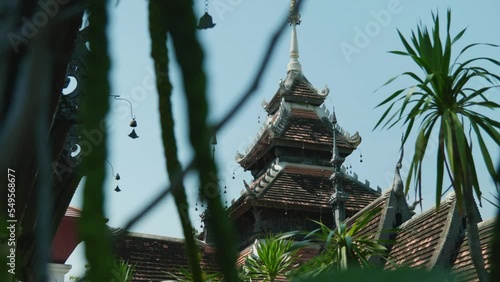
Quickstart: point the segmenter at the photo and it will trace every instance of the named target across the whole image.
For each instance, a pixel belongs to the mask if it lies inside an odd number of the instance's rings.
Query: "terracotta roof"
[[[312,105],[318,106],[322,104],[324,100],[327,96],[329,92],[327,86],[323,91],[318,91],[307,79],[301,72],[292,72],[294,71],[288,73],[286,79],[281,81],[279,88],[275,94],[272,98],[269,103],[265,103],[265,108],[268,113],[273,114],[277,109],[280,102],[283,97],[287,100],[293,101],[295,100],[299,100]]]
[[[313,258],[319,254],[321,249],[319,245],[315,245],[311,246],[305,247],[299,249],[296,254],[297,258],[296,263],[297,267],[299,267]],[[245,263],[247,258],[252,255],[252,251],[255,245],[256,241],[254,242],[241,251],[239,252],[236,264],[238,267],[242,267]],[[289,281],[282,277],[281,280],[275,280],[278,281]]]
[[[266,121],[247,148],[244,153],[237,152],[236,161],[243,167],[248,169],[255,161],[259,159],[270,149],[275,145],[281,145],[294,148],[309,149],[331,152],[333,143],[331,117],[329,112],[324,106],[320,107],[308,107],[301,105],[282,102],[278,111]],[[356,133],[352,136],[340,127],[337,131],[336,143],[343,155],[348,155],[355,150],[361,141],[361,137]]]
[[[244,265],[248,256],[251,254],[254,244],[252,243],[244,249],[239,252],[237,257],[236,264],[237,267],[240,267]]]
[[[292,209],[302,208],[309,209],[331,208],[329,201],[334,189],[330,179],[332,173],[331,168],[315,166],[296,166],[292,164],[288,164],[283,170],[257,199],[256,202],[265,202],[280,203]],[[376,191],[353,179],[347,176],[343,180],[344,190],[349,194],[349,198],[346,203],[346,211],[354,213],[360,210],[376,199],[379,195]]]
[[[457,274],[457,281],[479,281],[476,273],[469,253],[469,249],[468,238],[464,236],[465,237],[461,243],[456,257],[453,261],[452,266],[453,271]],[[495,220],[493,217],[492,219],[479,223],[478,226],[482,252],[486,270],[491,270],[491,265],[492,246],[494,235],[494,230]]]
[[[442,245],[440,246],[441,241],[446,239],[449,229],[449,225],[456,210],[456,204],[455,197],[453,196],[448,198],[442,202],[438,211],[433,207],[402,224],[396,236],[396,241],[389,254],[389,260],[386,265],[386,269],[395,269],[394,265],[399,266],[417,268],[433,268],[431,260],[440,254]]]
[[[76,208],[69,206],[66,211],[66,212],[59,225],[53,239],[51,247],[51,262],[58,263],[65,263],[74,250],[81,241],[78,235],[78,230],[77,221],[80,216],[80,210]]]
[[[267,172],[254,181],[249,187],[252,192],[257,186],[262,187],[259,183],[265,183],[265,189],[262,193],[255,195],[247,191],[229,207],[229,211],[231,218],[235,219],[242,214],[252,206],[273,207],[294,210],[312,210],[331,209],[330,198],[334,190],[330,177],[332,173],[332,168],[312,165],[299,165],[291,163],[280,162],[279,165],[283,167],[275,177],[269,180],[263,180]],[[349,198],[346,203],[346,207],[347,215],[352,215],[364,208],[381,195],[376,191],[349,175],[345,174],[342,182],[344,186],[344,190],[349,194]],[[268,172],[274,169],[270,168]]]
[[[331,150],[332,144],[333,144],[332,137],[332,131],[328,129],[326,125],[322,121],[317,118],[311,118],[291,116],[288,121],[288,126],[280,137],[283,139],[288,140],[299,142],[327,145],[327,150]],[[343,142],[339,142],[338,147],[344,145]]]
[[[136,233],[130,233],[120,241],[115,244],[118,258],[127,262],[135,267],[134,277],[132,281],[162,281],[171,278],[166,272],[177,273],[179,269],[189,269],[188,262],[185,250],[184,240],[175,238]],[[214,271],[217,269],[213,252],[204,243],[200,242],[200,247],[202,255],[201,267],[206,271]]]
[[[387,206],[391,193],[390,189],[386,191],[379,197],[364,208],[351,217],[348,218],[345,223],[346,223],[347,227],[350,227],[365,213],[378,208],[379,210],[374,217],[370,221],[365,228],[358,233],[358,236],[371,235],[371,237],[380,238],[380,232],[382,231],[384,215],[387,213]]]
[[[69,206],[66,211],[65,214],[65,216],[70,217],[80,218],[81,216],[81,210],[74,207]]]
[[[298,250],[297,255],[298,255],[297,262],[299,265],[299,266],[307,262],[318,255],[320,255],[319,254],[321,250],[320,246],[316,245],[316,246],[305,247]]]

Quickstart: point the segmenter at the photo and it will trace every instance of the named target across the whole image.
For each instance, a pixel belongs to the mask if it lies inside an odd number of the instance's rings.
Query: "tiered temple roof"
[[[129,233],[122,239],[116,242],[115,246],[117,254],[117,258],[127,262],[129,265],[134,266],[134,276],[133,281],[165,281],[173,278],[172,274],[177,275],[181,274],[180,272],[185,271],[189,272],[189,266],[184,243],[184,240],[176,238],[137,233]],[[203,242],[199,241],[199,245],[201,253],[201,265],[204,271],[211,273],[218,271],[215,256],[215,250]]]
[[[279,105],[279,109],[273,114],[269,116],[249,146],[244,153],[237,152],[236,157],[236,161],[245,169],[252,169],[258,161],[262,159],[266,154],[277,155],[273,150],[277,147],[282,147],[322,152],[331,157],[333,138],[333,128],[332,121],[333,115],[327,110],[325,106],[317,106],[309,104],[295,103],[287,102],[284,98]],[[352,135],[340,128],[336,131],[336,140],[340,153],[345,156],[349,155],[361,143],[361,138],[357,132]],[[326,162],[321,165],[329,165]]]
[[[329,204],[329,200],[334,191],[332,183],[329,179],[333,169],[330,167],[324,167],[275,161],[274,165],[247,187],[247,190],[229,209],[232,218],[236,218],[252,206],[282,208],[282,209],[315,211],[318,212],[322,210],[326,212],[331,209],[331,204]],[[346,205],[347,214],[354,214],[379,197],[380,193],[372,189],[367,185],[348,175],[343,180],[344,190],[350,195]]]
[[[300,21],[296,18],[292,22],[292,36],[290,50],[290,61],[288,65],[286,78],[280,81],[278,89],[269,102],[264,101],[262,105],[268,115],[260,130],[244,152],[237,152],[235,160],[246,170],[252,171],[253,180],[248,185],[245,181],[245,189],[241,196],[229,207],[230,218],[234,221],[240,235],[240,248],[244,249],[262,234],[277,229],[284,231],[300,228],[314,228],[311,219],[332,222],[334,217],[332,208],[336,201],[339,188],[348,197],[342,205],[343,214],[347,216],[354,215],[380,196],[380,192],[369,187],[369,183],[363,183],[339,169],[343,160],[353,152],[361,142],[361,137],[357,132],[352,135],[338,126],[336,115],[327,109],[324,102],[330,91],[326,85],[323,90],[317,90],[304,75],[299,60],[296,26]],[[207,240],[210,241],[211,235],[207,233]],[[332,174],[336,176],[334,185]],[[295,211],[291,216],[288,211]]]
[[[462,218],[458,213],[458,209],[456,205],[456,197],[452,193],[441,205],[438,210],[434,207],[405,222],[397,233],[395,239],[395,243],[389,254],[389,261],[386,265],[386,269],[393,269],[396,267],[405,267],[433,269],[436,265],[445,266],[449,266],[449,262],[456,240],[464,229]]]
[[[326,86],[321,90],[317,90],[306,78],[301,71],[290,71],[285,80],[280,80],[279,88],[273,97],[269,102],[263,102],[263,106],[269,115],[273,114],[277,111],[282,100],[290,102],[300,102],[316,106],[320,106],[329,93],[328,87]]]

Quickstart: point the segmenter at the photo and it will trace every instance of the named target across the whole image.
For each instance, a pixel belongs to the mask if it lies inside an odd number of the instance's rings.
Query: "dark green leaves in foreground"
[[[472,152],[473,148],[480,150],[482,158],[491,177],[495,179],[496,175],[491,156],[484,139],[490,139],[500,147],[500,123],[481,113],[499,109],[500,105],[487,96],[498,84],[500,77],[486,69],[486,67],[499,67],[500,62],[487,57],[462,58],[474,47],[485,45],[491,47],[499,47],[491,44],[471,44],[463,48],[451,64],[452,47],[464,35],[465,30],[460,31],[453,39],[450,34],[451,20],[451,12],[448,10],[446,32],[443,40],[440,35],[440,24],[439,17],[433,14],[433,29],[429,30],[421,25],[413,32],[409,41],[399,32],[400,38],[404,46],[405,51],[393,51],[392,53],[410,58],[423,71],[420,76],[412,72],[406,72],[388,81],[385,85],[389,84],[399,77],[407,77],[414,81],[413,85],[396,91],[376,107],[386,106],[387,108],[375,126],[390,128],[399,123],[406,127],[404,134],[404,142],[409,138],[417,120],[421,123],[417,130],[417,138],[415,144],[415,152],[410,166],[406,184],[406,193],[413,177],[416,184],[416,192],[421,200],[422,169],[425,155],[429,143],[434,137],[437,130],[437,149],[436,163],[437,167],[435,203],[438,209],[443,191],[443,183],[445,175],[449,180],[457,198],[457,204],[461,212],[465,212],[467,219],[467,233],[471,258],[480,281],[488,281],[480,245],[478,231],[476,223],[480,220],[476,214],[477,209],[474,198],[474,191],[478,200],[481,201],[481,191],[476,170],[476,164]]]
[[[295,272],[295,276],[299,277],[303,279],[308,278],[315,277],[321,274],[331,272],[343,272],[361,267],[366,269],[374,267],[369,260],[371,256],[375,256],[383,258],[387,255],[387,250],[383,244],[371,234],[362,235],[361,233],[382,209],[376,208],[364,213],[354,222],[348,227],[345,223],[341,223],[338,228],[332,229],[318,221],[319,228],[313,231],[306,236],[310,241],[319,244],[323,246],[323,250],[320,254],[304,264]]]
[[[278,278],[287,277],[296,265],[298,257],[297,253],[299,249],[308,244],[308,242],[295,242],[293,238],[294,233],[287,233],[285,234],[269,235],[262,239],[257,243],[255,252],[249,255],[243,268],[242,274],[245,278],[245,281],[254,279],[257,281],[274,281]]]
[[[167,44],[166,45],[168,29],[167,22],[165,20],[164,11],[169,8],[166,1],[158,0],[150,0],[149,5],[149,27],[151,38],[151,54],[155,65],[156,81],[159,97],[159,109],[165,160],[170,182],[173,182],[173,177],[182,172],[182,167],[177,155],[178,149],[175,136],[171,99],[172,89],[168,73],[168,66],[169,62]],[[188,204],[184,185],[181,183],[180,187],[172,192],[183,229],[188,259],[190,264],[192,281],[203,281],[202,273],[200,265],[200,254],[198,246],[192,232],[193,228],[188,213]]]
[[[485,116],[481,113],[500,109],[500,104],[489,99],[488,94],[498,86],[499,76],[487,70],[486,66],[499,67],[500,61],[485,57],[476,57],[462,60],[472,48],[481,46],[498,47],[492,44],[471,44],[461,49],[452,63],[451,57],[453,45],[465,34],[465,28],[454,37],[450,36],[451,12],[447,12],[446,35],[441,39],[439,17],[433,14],[434,27],[430,30],[420,24],[408,41],[399,31],[399,35],[404,47],[404,51],[394,51],[390,53],[408,57],[422,70],[421,74],[406,72],[388,81],[385,86],[402,77],[408,78],[414,81],[413,85],[397,90],[391,94],[376,107],[387,107],[375,127],[390,128],[397,124],[401,124],[405,127],[404,142],[408,139],[413,130],[417,129],[417,139],[415,145],[415,154],[412,161],[406,183],[407,192],[412,179],[416,181],[417,190],[421,195],[422,165],[429,140],[435,137],[433,133],[437,132],[438,150],[437,154],[436,205],[439,205],[443,187],[443,180],[446,175],[450,180],[455,190],[458,202],[462,201],[464,186],[470,181],[479,200],[481,193],[475,169],[475,161],[472,154],[472,147],[479,150],[490,175],[494,178],[496,174],[489,150],[486,145],[485,138],[492,140],[500,147],[500,123]],[[468,129],[472,130],[473,138]],[[416,126],[418,120],[420,125]]]
[[[108,76],[110,65],[108,51],[106,31],[107,19],[107,1],[97,0],[89,0],[88,11],[90,15],[88,37],[92,52],[88,57],[88,76],[83,100],[82,111],[83,129],[90,133],[99,130],[102,135],[102,140],[93,146],[90,154],[85,157],[83,164],[83,174],[87,177],[84,189],[82,217],[80,224],[80,233],[85,244],[85,252],[90,268],[87,277],[89,281],[111,281],[112,277],[113,260],[111,253],[111,245],[109,233],[104,213],[105,200],[103,190],[103,184],[106,170],[105,161],[107,157],[106,141],[107,133],[105,127],[100,126],[108,111],[110,88]]]
[[[195,165],[199,174],[200,192],[202,200],[207,202],[209,214],[208,223],[213,229],[218,259],[221,269],[226,281],[239,281],[238,275],[235,268],[236,256],[235,237],[226,212],[220,201],[220,196],[216,193],[210,193],[210,189],[217,185],[217,180],[211,176],[218,174],[215,162],[210,153],[210,140],[211,132],[207,126],[208,107],[206,93],[206,77],[203,67],[204,58],[201,46],[196,36],[196,19],[193,12],[193,1],[173,0],[171,1],[155,1],[151,3],[150,16],[150,29],[153,41],[153,49],[152,53],[156,65],[157,81],[161,102],[161,112],[162,132],[167,160],[167,166],[170,174],[179,171],[180,166],[176,160],[175,140],[170,139],[174,135],[164,136],[173,132],[173,121],[171,117],[169,95],[171,88],[168,81],[158,82],[159,74],[163,74],[163,79],[168,78],[167,71],[168,60],[165,48],[159,45],[166,45],[165,31],[171,36],[174,50],[182,75],[184,92],[187,103],[187,111],[189,115],[189,124],[190,140],[195,156]],[[183,223],[194,281],[201,281],[200,270],[195,264],[200,259],[195,257],[198,252],[193,244],[194,240],[187,213],[187,204],[184,191],[173,191]],[[155,6],[162,7],[157,11],[153,11]]]
[[[290,280],[296,282],[300,281],[317,282],[333,281],[354,282],[378,281],[389,282],[398,282],[402,281],[409,282],[431,282],[454,281],[453,276],[450,275],[448,270],[436,270],[430,271],[426,270],[400,269],[393,271],[385,271],[377,269],[353,269],[352,271],[344,272],[333,271],[321,274],[314,278],[305,280],[304,280],[298,278]]]

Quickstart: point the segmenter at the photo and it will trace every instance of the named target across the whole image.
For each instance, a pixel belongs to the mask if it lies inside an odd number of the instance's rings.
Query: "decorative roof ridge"
[[[404,140],[402,135],[401,139],[400,156],[397,163],[395,167],[395,171],[393,181],[391,185],[392,188],[398,198],[404,197],[404,186],[400,172],[400,171],[402,167],[402,163],[404,155],[404,149],[403,142]]]
[[[278,157],[275,160],[261,177],[253,182],[250,186],[250,188],[257,198],[263,193],[283,170],[288,164],[287,162],[280,162]]]
[[[144,239],[155,240],[166,242],[169,242],[183,244],[185,243],[185,239],[181,238],[167,236],[150,234],[146,233],[132,232],[128,232],[121,228],[111,228],[113,229],[112,234],[116,236],[118,236],[124,233],[125,233],[126,237],[131,237]],[[211,251],[212,246],[203,241],[196,239],[195,238],[196,243],[205,250]]]
[[[247,189],[243,189],[240,196],[233,203],[233,200],[230,206],[229,206],[227,210],[230,218],[233,218],[234,214],[243,207],[248,204],[249,200],[253,200],[254,196],[253,194],[250,194],[248,188]],[[247,185],[246,183],[244,180],[244,184]]]
[[[267,130],[271,129],[271,133],[279,136],[286,126],[286,117],[288,117],[290,111],[291,105],[283,100],[282,99],[280,110],[274,114],[268,117],[259,130],[256,136],[246,148],[244,153],[236,152],[235,160],[238,162],[242,161],[253,149],[260,140],[264,134]]]
[[[252,248],[254,243],[256,242],[254,242],[250,244],[245,247],[238,252],[237,254],[240,255]]]
[[[77,208],[72,206],[68,206],[64,215],[65,217],[69,217],[80,218],[81,216],[81,210]]]
[[[345,222],[346,226],[350,226],[349,225],[356,217],[357,216],[362,214],[368,210],[369,210],[373,208],[379,204],[381,200],[388,199],[392,191],[390,190],[392,189],[388,189],[381,193],[381,194],[378,198],[374,200],[369,204],[350,217],[345,220]],[[384,210],[388,210],[386,209],[384,208]]]
[[[132,232],[127,232],[120,228],[117,228],[120,230],[120,234],[122,232],[126,232],[126,236],[139,238],[157,240],[166,241],[180,243],[184,243],[185,241],[184,239],[180,238],[158,235],[144,233]]]
[[[343,128],[337,123],[337,132],[340,133],[340,137],[344,139],[347,143],[352,144],[355,146],[359,145],[361,142],[361,137],[358,131],[356,131],[352,136],[349,131],[348,131]],[[327,128],[330,130],[333,130],[331,124],[332,119],[335,113],[331,113],[324,103],[320,107],[316,107],[316,109],[315,110],[318,116],[323,122],[327,122],[328,124]]]
[[[450,245],[449,240],[453,240],[453,245],[455,242],[455,236],[450,236],[450,232],[453,224],[457,224],[457,223],[454,219],[457,209],[457,205],[452,204],[446,216],[446,220],[442,231],[439,236],[438,242],[434,251],[429,261],[427,269],[432,269],[434,266],[439,265],[438,262],[451,260],[452,256],[451,254],[446,255],[446,244]],[[454,199],[455,193],[447,195],[446,201],[450,202],[449,201]],[[457,230],[456,234],[457,236],[459,232]],[[458,224],[461,223],[459,220]]]
[[[287,168],[294,168],[292,167],[301,168],[315,169],[325,171],[333,171],[333,167],[329,166],[323,166],[310,164],[300,163],[288,163]]]
[[[378,194],[380,193],[376,190],[370,187],[370,182],[366,179],[365,178],[365,183],[361,182],[358,178],[358,176],[355,172],[352,176],[344,172],[346,171],[345,167],[343,167],[342,172],[343,172],[342,175],[344,179],[345,180],[349,180],[354,182],[371,191]],[[384,191],[383,193],[385,193]]]
[[[311,83],[302,72],[296,71],[289,71],[286,76],[285,80],[281,79],[279,81],[279,86],[276,92],[269,102],[264,98],[260,105],[266,110],[269,110],[272,104],[277,103],[272,100],[279,99],[283,99],[283,97],[290,93],[291,89],[292,89],[296,79],[301,80],[309,90],[313,93],[319,97],[317,98],[325,99],[329,94],[330,90],[326,84],[323,89],[319,90],[315,87]]]
[[[497,217],[496,216],[491,218],[490,218],[486,220],[484,220],[478,223],[477,226],[478,224],[478,229],[482,228],[486,228],[490,225],[494,224],[496,221]]]
[[[433,212],[437,210],[436,209],[435,206],[433,206],[416,215],[411,218],[405,222],[400,226],[400,229],[404,229],[407,225],[410,225],[421,218],[424,217]],[[455,201],[456,203],[456,199],[454,191],[452,191],[448,193],[446,198],[442,201],[441,202],[440,209],[445,205],[450,205],[450,208]]]
[[[322,90],[318,90],[307,78],[302,72],[295,71],[291,71],[287,73],[285,80],[280,79],[279,87],[278,92],[284,95],[289,93],[292,89],[294,84],[297,79],[303,82],[307,88],[317,95],[322,98],[326,98],[329,94],[330,90],[326,84]]]
[[[286,103],[283,99],[280,104],[280,110],[278,111],[278,115],[274,121],[269,124],[269,128],[271,129],[271,135],[272,137],[281,135],[285,129],[288,123],[288,118],[290,115],[291,108],[293,107],[290,103]]]

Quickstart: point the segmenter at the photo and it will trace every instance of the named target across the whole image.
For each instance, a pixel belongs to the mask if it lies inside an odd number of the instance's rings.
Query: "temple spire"
[[[401,197],[404,195],[404,187],[402,179],[400,173],[400,169],[402,168],[402,164],[404,153],[403,140],[403,136],[401,140],[400,157],[396,165],[394,179],[391,187],[396,196]]]
[[[298,12],[297,4],[296,2],[300,0],[293,0],[291,1],[289,21],[292,28],[291,40],[290,45],[290,60],[287,67],[287,72],[294,71],[302,72],[302,68],[299,61],[298,62],[299,54],[298,42],[297,38],[296,25],[301,24],[300,15]]]
[[[345,220],[345,204],[349,196],[343,189],[342,183],[343,173],[341,169],[341,166],[344,160],[344,159],[340,154],[337,145],[336,141],[337,123],[335,112],[333,108],[332,118],[333,144],[332,153],[332,157],[331,162],[333,166],[333,173],[330,178],[332,182],[334,188],[334,192],[330,198],[330,203],[332,204],[333,214],[334,220],[337,227]]]
[[[334,171],[339,172],[341,171],[341,166],[344,160],[341,156],[338,149],[336,141],[337,125],[337,121],[335,113],[335,109],[333,109],[332,118],[332,127],[333,135],[332,140],[333,138],[332,158],[331,161],[333,165],[334,169]]]

